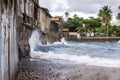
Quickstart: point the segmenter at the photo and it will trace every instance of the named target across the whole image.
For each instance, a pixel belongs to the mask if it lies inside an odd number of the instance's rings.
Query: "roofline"
[[[37,8],[40,8],[40,5],[33,0],[32,0],[34,4],[35,4]]]
[[[51,14],[50,14],[48,9],[43,7],[39,7],[41,6],[33,0],[32,0],[36,6],[36,7],[41,9],[44,10],[47,15],[52,18]]]
[[[43,7],[40,7],[40,9],[44,10],[47,15],[52,18],[51,14],[50,14],[48,9]]]

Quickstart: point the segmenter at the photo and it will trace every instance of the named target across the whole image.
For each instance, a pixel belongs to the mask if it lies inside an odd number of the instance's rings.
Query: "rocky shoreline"
[[[104,67],[92,66],[83,64],[79,64],[72,62],[57,60],[52,60],[40,59],[36,59],[28,58],[30,59],[25,59],[20,61],[19,64],[18,72],[17,72],[16,76],[16,80],[120,80],[120,75],[119,77],[120,69],[120,68],[112,68]]]

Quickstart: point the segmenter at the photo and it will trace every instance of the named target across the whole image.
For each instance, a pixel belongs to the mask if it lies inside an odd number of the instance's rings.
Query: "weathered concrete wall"
[[[61,37],[60,38],[60,33],[57,31],[51,31],[46,34],[43,33],[43,35],[42,33],[40,39],[43,45],[44,44],[50,43],[51,44],[55,42],[60,41]]]
[[[49,24],[50,28],[49,26],[50,30],[49,32],[42,35],[41,39],[40,39],[43,44],[46,44],[48,41],[48,43],[52,43],[55,42],[60,41],[61,38],[60,33],[58,30],[59,28],[57,23],[51,21],[50,26]]]
[[[50,30],[50,26],[51,20],[49,16],[47,16],[47,25],[46,23],[47,26],[46,28],[49,32]]]
[[[58,41],[60,41],[60,35],[58,29],[58,24],[54,22],[53,24],[51,21],[51,17],[53,16],[51,16],[46,8],[42,8],[42,7],[38,10],[40,10],[40,22],[41,26],[39,27],[42,32],[44,33],[41,38],[41,42],[44,44],[48,43],[46,42],[52,43]]]
[[[16,7],[16,1],[14,0],[0,0],[0,20],[1,18],[0,23],[0,33],[1,31],[0,35],[1,39],[0,37],[0,50],[1,48],[0,55],[0,65],[1,63],[0,71],[1,69],[0,74],[0,78],[1,78],[0,80],[14,80],[14,76],[17,69],[18,59],[17,43],[16,42],[16,18],[15,13],[16,15],[16,10],[15,5]]]
[[[46,26],[46,21],[47,17],[46,19],[46,14],[41,8],[40,11],[40,19],[41,27],[40,25],[41,31],[45,31],[45,29],[47,25]]]
[[[18,54],[20,58],[22,58],[29,57],[30,47],[28,42],[32,32],[32,30],[37,29],[35,28],[40,29],[45,32],[45,35],[43,35],[43,41],[47,41],[51,43],[58,40],[59,36],[59,33],[53,30],[54,31],[50,31],[50,14],[44,10],[41,9],[37,3],[38,3],[38,0],[0,0],[0,80],[14,80],[15,72],[16,74],[17,69],[18,59],[19,61]],[[37,14],[36,13],[37,10]],[[36,16],[37,15],[37,19]]]
[[[21,17],[17,16],[17,40],[19,52],[19,56],[20,60],[22,58],[30,57],[29,52],[30,54],[30,50],[29,43],[28,42],[32,32],[32,25],[31,27],[24,24],[22,24],[23,20],[23,17]],[[32,21],[31,20],[31,22],[32,22]]]
[[[2,30],[1,21],[2,17],[1,19],[2,15],[1,10],[2,5],[1,7],[2,4],[0,0],[0,80],[2,80],[2,70],[1,66],[2,66],[1,62],[2,58]]]
[[[45,32],[46,33],[50,31],[50,23],[51,19],[50,21],[51,16],[50,18],[48,11],[47,13],[47,9],[46,11],[45,8],[40,8],[40,20],[41,26],[40,27],[41,31]]]
[[[30,52],[29,39],[31,35],[33,29],[37,28],[38,27],[36,23],[37,19],[36,21],[35,16],[38,16],[34,14],[38,14],[39,13],[35,13],[35,7],[37,10],[37,4],[34,4],[36,3],[32,0],[26,0],[28,1],[22,0],[18,0],[17,3],[18,4],[17,7],[18,7],[17,10],[17,20],[16,22],[17,26],[17,30],[16,28],[17,32],[17,40],[19,53],[19,57],[20,59],[30,57],[30,53],[29,55]],[[37,1],[39,0],[35,0]]]

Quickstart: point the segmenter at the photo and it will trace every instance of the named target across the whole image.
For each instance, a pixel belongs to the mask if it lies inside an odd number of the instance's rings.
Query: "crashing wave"
[[[92,65],[96,66],[111,67],[120,67],[120,60],[118,59],[109,59],[101,57],[92,57],[88,54],[84,55],[75,55],[77,54],[76,52],[78,49],[73,50],[73,46],[76,47],[78,46],[78,44],[74,45],[70,45],[69,44],[65,39],[66,38],[62,38],[60,42],[55,42],[52,44],[42,45],[39,36],[40,38],[40,34],[38,30],[37,30],[33,31],[33,32],[30,39],[29,38],[29,42],[31,49],[31,57],[36,58],[48,59],[57,60],[63,60],[75,62],[78,64],[78,63],[81,64]],[[69,50],[68,51],[64,51],[65,45],[68,46],[68,45],[71,47],[69,48],[71,49],[65,48]],[[91,45],[90,45],[83,44],[79,46],[84,46],[93,47],[94,45],[91,46]],[[96,45],[94,48],[97,47]],[[81,52],[78,53],[81,54]],[[71,53],[73,54],[70,54]]]

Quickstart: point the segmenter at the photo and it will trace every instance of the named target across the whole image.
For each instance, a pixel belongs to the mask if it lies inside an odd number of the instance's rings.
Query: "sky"
[[[92,17],[97,17],[99,10],[102,7],[106,5],[110,6],[111,9],[113,13],[112,12],[113,17],[113,21],[115,21],[115,17],[118,12],[119,12],[118,7],[120,4],[120,0],[39,0],[40,6],[47,8],[48,8],[52,16],[64,16],[64,13],[67,12],[71,15],[69,16],[74,16],[72,15],[76,14],[80,17],[88,18],[89,17],[94,16]]]

